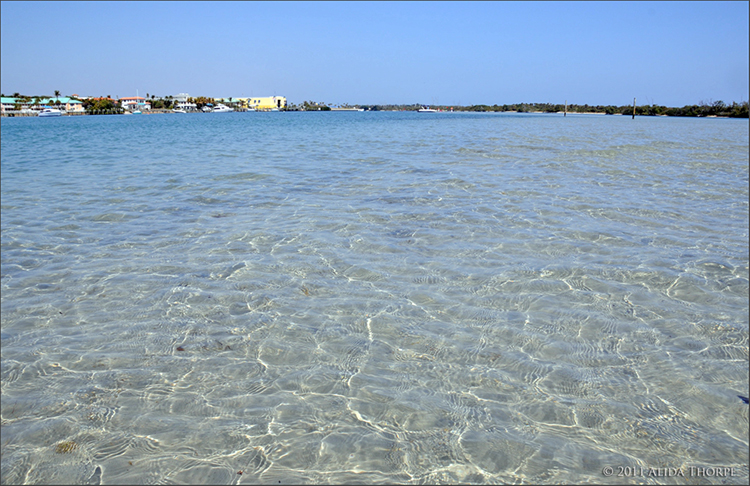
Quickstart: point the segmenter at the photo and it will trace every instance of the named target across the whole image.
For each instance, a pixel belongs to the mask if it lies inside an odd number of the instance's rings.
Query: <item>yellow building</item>
[[[287,99],[284,97],[275,96],[271,97],[252,97],[248,99],[248,109],[265,110],[272,110],[276,109],[278,110],[285,109],[287,105]]]

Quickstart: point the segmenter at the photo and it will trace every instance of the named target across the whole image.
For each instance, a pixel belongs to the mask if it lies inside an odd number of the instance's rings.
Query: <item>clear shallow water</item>
[[[219,114],[2,119],[2,483],[581,483],[747,483],[748,407],[736,395],[748,396],[748,120],[642,118],[591,116],[377,113],[235,113]],[[619,466],[651,468],[734,467],[734,477],[617,477]]]

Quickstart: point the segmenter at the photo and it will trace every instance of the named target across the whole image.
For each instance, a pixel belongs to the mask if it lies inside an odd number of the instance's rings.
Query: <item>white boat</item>
[[[418,110],[418,112],[423,113],[433,113],[437,112],[437,110],[426,107],[422,107],[422,108]]]
[[[202,108],[202,111],[206,113],[212,112],[212,105],[210,104],[208,104]]]
[[[223,113],[232,112],[235,110],[223,104],[217,104],[213,109],[213,113]]]
[[[62,115],[62,111],[58,109],[50,108],[45,108],[40,112],[38,116],[41,117],[55,117],[60,116]]]
[[[142,111],[140,110],[136,110],[131,113],[133,114],[142,114]]]
[[[188,113],[185,110],[181,109],[173,109],[173,112],[176,113]]]

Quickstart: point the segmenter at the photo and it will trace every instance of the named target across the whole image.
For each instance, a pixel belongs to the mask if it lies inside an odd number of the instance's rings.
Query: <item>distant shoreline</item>
[[[436,113],[494,113],[503,114],[507,113],[518,114],[571,115],[589,115],[632,116],[632,114],[622,113],[609,113],[597,111],[586,112],[574,111],[541,111],[537,110],[531,111],[512,111],[492,110],[488,111],[480,110],[461,110],[439,109]],[[670,117],[693,118],[709,118],[724,119],[737,118],[741,119],[749,117],[743,116],[705,115],[693,115],[641,114],[635,113],[639,117]],[[375,109],[343,108],[332,108],[323,112],[361,112],[365,111],[376,112],[417,112],[416,110],[406,109]],[[60,116],[103,116],[122,115],[127,113],[99,113],[77,112],[67,112]],[[5,112],[0,115],[3,118],[26,117],[38,117],[38,113],[18,112]],[[143,110],[141,115],[168,114],[185,114],[176,112],[170,109]],[[319,110],[302,110],[288,109],[279,111],[296,112],[319,112]],[[199,111],[191,111],[190,113],[212,114]]]
[[[596,114],[642,116],[667,116],[733,118],[748,118],[750,103],[746,101],[726,103],[722,101],[706,102],[678,107],[671,107],[652,104],[638,106],[635,102],[630,105],[598,105],[558,103],[528,103],[456,105],[422,104],[352,104],[348,103],[336,104],[321,102],[285,103],[272,111],[401,111],[458,112],[531,113]],[[92,99],[86,97],[82,101],[74,96],[66,102],[77,103],[79,109],[84,108],[87,114],[124,114],[120,101],[109,98]],[[25,96],[15,93],[14,97],[3,97],[2,116],[24,116],[23,112],[30,106],[35,109],[39,108],[40,97]],[[176,105],[171,97],[156,99],[151,95],[152,110],[143,109],[141,114],[171,113]],[[235,102],[234,111],[244,111],[244,106]],[[213,102],[213,98],[198,97],[197,100]],[[196,102],[197,109],[202,109],[203,101]],[[70,110],[70,106],[58,104]],[[29,113],[25,116],[33,116],[37,113]],[[32,107],[32,98],[37,98]],[[46,104],[50,100],[43,100]],[[84,114],[76,112],[71,114]]]

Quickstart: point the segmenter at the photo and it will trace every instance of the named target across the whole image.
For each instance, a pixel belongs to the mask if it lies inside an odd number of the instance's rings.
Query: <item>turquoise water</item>
[[[2,119],[2,483],[544,483],[748,483],[748,407],[737,395],[748,397],[748,120],[456,113],[286,112]],[[648,468],[680,468],[687,477],[647,476]],[[690,468],[711,468],[713,476],[690,476]],[[733,468],[731,477],[716,476],[718,468]]]

